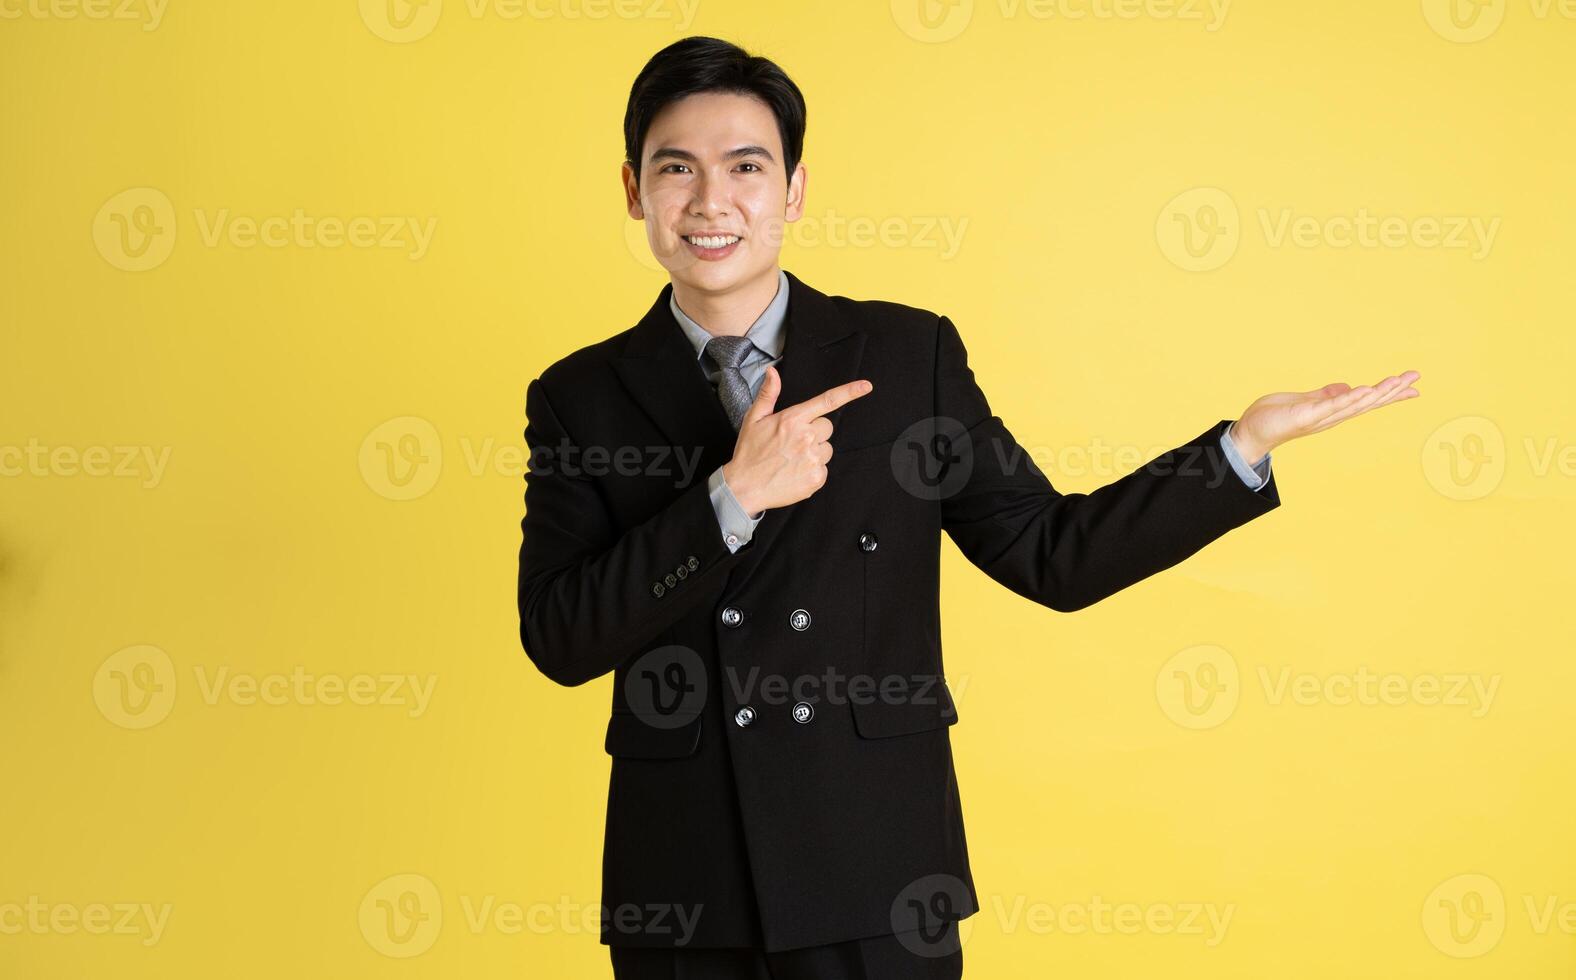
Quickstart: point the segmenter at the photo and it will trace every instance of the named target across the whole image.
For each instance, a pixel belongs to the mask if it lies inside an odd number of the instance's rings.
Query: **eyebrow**
[[[698,156],[688,151],[677,147],[665,146],[657,149],[652,153],[650,162],[654,164],[663,159],[667,159],[698,163]],[[759,156],[775,164],[775,159],[767,149],[758,145],[746,145],[729,150],[722,155],[725,161],[747,156]]]

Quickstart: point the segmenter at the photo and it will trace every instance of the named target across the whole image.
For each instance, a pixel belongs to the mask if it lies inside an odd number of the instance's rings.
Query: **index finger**
[[[790,411],[811,413],[816,416],[824,415],[870,392],[874,388],[871,382],[861,379],[831,388],[820,394],[791,407]]]

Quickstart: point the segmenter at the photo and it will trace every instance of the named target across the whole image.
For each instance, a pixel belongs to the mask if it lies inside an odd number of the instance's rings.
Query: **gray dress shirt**
[[[785,273],[780,268],[778,289],[772,301],[745,333],[752,346],[741,366],[741,371],[749,385],[752,396],[758,394],[767,367],[781,361],[785,343],[784,330],[790,288]],[[723,477],[719,466],[708,478],[709,495],[726,545],[732,553],[748,543],[764,513],[753,516],[746,514]],[[1221,435],[1222,448],[1233,469],[1246,485],[1257,492],[1269,480],[1271,454],[1267,453],[1251,466],[1234,446],[1229,427]],[[683,312],[670,295],[670,309],[694,349],[707,378],[715,389],[720,373],[703,352],[713,335]]]

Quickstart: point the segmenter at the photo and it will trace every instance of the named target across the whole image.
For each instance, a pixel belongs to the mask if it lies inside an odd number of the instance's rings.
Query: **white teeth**
[[[706,237],[684,236],[686,241],[704,248],[721,248],[739,241],[739,236],[712,236]]]

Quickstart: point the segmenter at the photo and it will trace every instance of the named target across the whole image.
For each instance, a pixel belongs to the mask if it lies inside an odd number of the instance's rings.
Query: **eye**
[[[684,167],[685,165],[677,163],[673,163],[663,167],[660,172],[664,173],[669,172],[671,168],[680,167]]]
[[[741,167],[750,167],[754,168],[754,172],[760,172],[761,168],[756,164],[752,162],[746,162],[742,164],[741,163]]]

